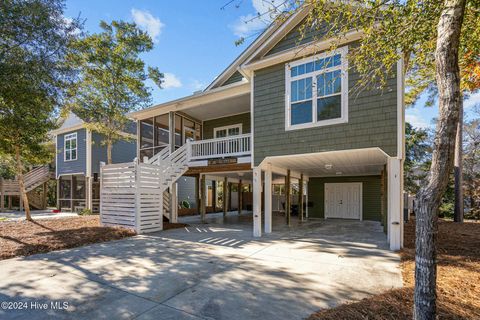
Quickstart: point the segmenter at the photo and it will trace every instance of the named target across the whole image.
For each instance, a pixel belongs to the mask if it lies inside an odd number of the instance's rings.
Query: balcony
[[[194,141],[189,141],[190,147],[188,150],[188,160],[193,161],[206,160],[219,158],[242,157],[251,155],[251,134],[243,134],[234,136],[204,140]]]

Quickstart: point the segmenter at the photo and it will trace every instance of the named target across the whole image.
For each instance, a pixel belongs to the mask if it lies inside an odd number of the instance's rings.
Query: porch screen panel
[[[155,145],[154,154],[158,153],[160,151],[164,148],[168,146],[169,142],[169,114],[165,114],[155,117],[155,139],[154,143]]]

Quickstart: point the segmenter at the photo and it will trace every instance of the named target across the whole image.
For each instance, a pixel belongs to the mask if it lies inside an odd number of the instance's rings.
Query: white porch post
[[[93,195],[92,191],[93,185],[92,178],[88,176],[86,178],[86,196],[87,200],[86,203],[87,209],[92,210],[93,210]]]
[[[265,227],[265,233],[271,233],[272,231],[272,174],[271,165],[268,165],[267,169],[265,172],[265,178],[264,197]]]
[[[261,192],[262,186],[261,169],[258,167],[254,167],[253,170],[253,237],[261,237]]]
[[[402,188],[402,172],[401,168],[402,160],[393,157],[389,157],[387,166],[388,168],[388,200],[387,229],[387,235],[391,250],[400,250],[402,246],[403,230],[403,221],[402,217],[403,213]]]
[[[173,183],[170,191],[171,193],[171,200],[170,217],[169,219],[171,223],[177,223],[178,211],[178,197],[177,192],[178,188],[178,184],[176,183],[177,182]]]

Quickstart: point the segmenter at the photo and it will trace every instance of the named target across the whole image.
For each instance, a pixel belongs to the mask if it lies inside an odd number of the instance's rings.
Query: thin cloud
[[[405,116],[405,121],[411,124],[413,127],[422,129],[429,128],[430,126],[426,120],[419,115],[417,114],[407,113]]]
[[[465,99],[464,102],[464,109],[472,108],[473,107],[477,105],[480,105],[480,92],[476,92],[468,97],[468,99]]]
[[[174,88],[178,88],[182,87],[182,84],[179,78],[175,77],[177,76],[171,73],[164,73],[164,80],[162,84],[162,87],[166,89]]]
[[[198,80],[194,79],[191,83],[191,86],[195,92],[196,91],[202,90],[207,86],[204,83]]]
[[[240,37],[245,37],[249,36],[266,28],[273,20],[276,16],[286,5],[284,0],[252,0],[252,4],[254,11],[256,12],[241,16],[231,27],[232,30],[235,36]]]
[[[158,42],[158,37],[161,33],[163,28],[166,25],[158,18],[153,16],[150,12],[146,11],[139,10],[132,7],[131,14],[133,19],[136,24],[147,32],[151,37],[154,42]]]

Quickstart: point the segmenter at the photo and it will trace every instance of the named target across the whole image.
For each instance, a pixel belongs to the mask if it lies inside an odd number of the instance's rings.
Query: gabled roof
[[[82,119],[72,112],[69,112],[62,124],[58,129],[52,131],[51,134],[56,135],[71,131],[77,130],[83,127],[85,123]]]
[[[237,70],[248,79],[250,75],[246,73],[240,66],[254,58],[258,58],[260,54],[264,55],[302,20],[304,19],[308,12],[308,8],[306,5],[305,7],[297,11],[284,21],[275,21],[263,32],[219,75],[205,90],[206,91],[222,86]]]
[[[85,127],[87,122],[82,119],[70,110],[68,114],[64,119],[62,125],[57,129],[50,132],[53,136],[78,130]],[[136,122],[129,122],[127,126],[122,134],[130,136],[132,138],[136,138]]]

